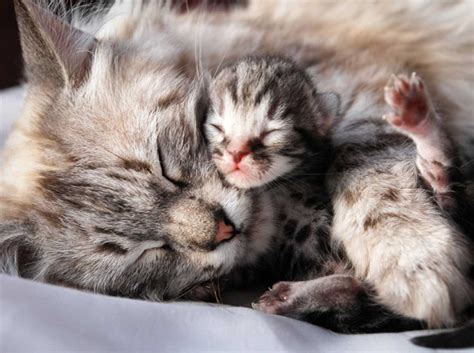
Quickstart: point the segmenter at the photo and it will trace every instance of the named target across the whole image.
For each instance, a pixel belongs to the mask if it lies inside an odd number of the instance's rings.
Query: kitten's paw
[[[275,314],[284,315],[290,312],[292,305],[294,293],[292,291],[292,284],[295,282],[279,282],[274,285],[257,300],[259,301],[252,303],[252,307],[255,309],[268,314]]]
[[[388,122],[398,129],[404,131],[409,134],[424,134],[425,125],[429,118],[430,107],[424,84],[420,77],[414,72],[409,79],[406,75],[393,76],[385,88],[385,100],[394,112],[383,116]]]
[[[257,302],[251,305],[255,309],[270,314],[275,314],[288,316],[296,318],[305,316],[310,313],[320,312],[324,312],[328,310],[346,310],[354,305],[357,295],[361,292],[362,288],[361,283],[351,276],[345,275],[332,275],[313,280],[294,282],[280,282],[276,284],[259,298]]]

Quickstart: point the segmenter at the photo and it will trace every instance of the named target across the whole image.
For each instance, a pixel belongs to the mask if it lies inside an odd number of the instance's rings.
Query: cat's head
[[[28,82],[28,97],[24,113],[5,150],[6,171],[2,185],[2,218],[0,226],[1,265],[27,277],[110,294],[156,299],[171,299],[179,297],[191,286],[229,272],[235,265],[253,261],[267,246],[272,229],[272,211],[264,196],[224,187],[208,155],[201,130],[206,102],[193,74],[182,69],[189,53],[176,48],[172,38],[163,33],[154,45],[145,49],[137,43],[94,38],[65,24],[27,1],[16,1]]]
[[[244,189],[259,187],[287,174],[294,170],[312,150],[312,145],[323,135],[319,125],[324,118],[316,90],[306,73],[292,61],[276,57],[252,57],[241,60],[222,69],[211,81],[210,90],[211,110],[205,124],[206,135],[213,160],[221,173],[229,183]]]

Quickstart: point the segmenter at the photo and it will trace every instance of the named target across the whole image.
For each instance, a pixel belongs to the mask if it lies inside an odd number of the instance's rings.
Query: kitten
[[[210,82],[210,113],[205,124],[206,135],[214,163],[227,182],[243,189],[261,186],[288,175],[302,164],[308,155],[319,153],[323,156],[324,138],[329,120],[321,96],[316,90],[307,74],[292,61],[277,57],[251,57],[224,68]]]
[[[281,165],[280,170],[292,170],[292,182],[300,187],[304,186],[305,196],[299,205],[298,200],[291,202],[291,209],[286,205],[298,192],[291,184],[273,188],[272,194],[279,204],[278,208],[283,214],[316,220],[293,231],[297,244],[291,245],[293,260],[286,259],[288,248],[282,239],[283,256],[274,261],[282,263],[274,267],[273,272],[279,271],[282,278],[295,281],[300,277],[300,282],[278,282],[253,305],[256,309],[269,313],[276,313],[305,319],[322,324],[318,311],[331,310],[333,323],[337,320],[337,312],[341,312],[339,330],[353,320],[357,320],[358,329],[367,331],[384,328],[385,330],[421,328],[415,321],[400,317],[379,305],[370,298],[377,294],[368,286],[354,277],[354,273],[349,267],[345,268],[343,256],[338,259],[333,256],[335,249],[325,255],[324,248],[318,246],[315,254],[304,250],[304,267],[295,272],[293,267],[302,259],[298,253],[308,246],[305,241],[312,231],[323,236],[330,225],[330,204],[324,191],[317,185],[324,185],[323,181],[314,177],[326,173],[324,167],[319,165],[315,150],[302,145],[300,159],[305,166]],[[283,106],[296,99],[288,94],[277,95],[283,84],[287,91],[300,96],[298,106],[319,105],[315,102],[316,94],[308,95],[297,90],[304,77],[296,63],[273,58],[254,58],[244,59],[226,68],[215,79],[211,93],[213,104],[221,114],[212,114],[206,124],[208,140],[211,144],[215,161],[223,174],[226,163],[225,155],[227,146],[232,146],[236,136],[242,136],[246,126],[253,132],[258,128],[272,123],[272,119],[268,119],[268,102],[262,110],[255,102],[265,84],[271,82],[272,89],[268,88],[269,101],[276,101],[275,105]],[[423,86],[421,79],[414,74],[409,84],[402,75],[393,82],[399,85],[386,87],[386,95],[401,95],[395,99],[387,99],[389,105],[395,108],[405,120],[416,118],[415,114],[423,114],[422,119],[437,119],[433,110],[418,111],[412,107],[413,95],[417,98],[414,103],[427,107],[432,106],[426,92],[418,92]],[[453,146],[442,140],[430,139],[431,150],[440,151],[453,150]],[[318,131],[315,127],[322,117],[320,111],[307,126],[309,139],[312,131]],[[439,134],[439,125],[425,124],[426,137]],[[291,139],[280,139],[279,149],[298,147]],[[311,120],[311,116],[301,115],[283,116],[296,126],[300,117]],[[232,100],[232,89],[240,93],[239,89],[246,92],[247,101],[236,93]],[[239,188],[239,180],[226,174],[226,179]],[[402,83],[408,85],[406,96],[397,90]],[[231,158],[227,162],[237,172],[239,163]],[[286,76],[297,73],[299,77],[292,80],[277,71],[285,69]],[[338,295],[340,299],[327,304],[324,298]],[[258,163],[249,161],[246,169],[258,168]],[[418,157],[426,154],[426,150],[417,145]],[[338,262],[340,268],[335,274],[330,268]],[[447,188],[453,182],[445,175],[444,183]],[[287,230],[279,235],[285,240],[289,235]],[[319,205],[317,211],[310,210],[314,203]],[[312,174],[308,174],[308,165],[313,165]],[[427,169],[420,169],[421,175],[425,176]],[[267,185],[263,179],[258,186]],[[320,208],[325,204],[329,211]],[[435,191],[437,184],[430,184]],[[321,134],[316,134],[316,138],[320,139]],[[314,239],[318,243],[324,239]],[[225,136],[225,131],[232,131]],[[289,223],[281,228],[288,228]],[[257,154],[258,150],[249,153]]]
[[[302,319],[331,327],[339,319],[338,329],[347,325],[350,331],[350,323],[357,322],[359,329],[368,332],[375,329],[394,330],[420,329],[424,325],[397,314],[388,307],[381,306],[379,300],[374,299],[379,295],[378,290],[365,281],[361,281],[361,276],[357,274],[358,268],[344,265],[345,255],[333,256],[337,251],[337,245],[333,243],[334,248],[328,254],[321,248],[313,256],[312,264],[306,255],[306,267],[303,273],[293,274],[284,281],[277,283],[256,302],[252,307],[267,313],[285,315]],[[410,82],[405,76],[395,77],[385,91],[386,95],[394,96],[399,95],[394,99],[387,99],[387,103],[396,110],[399,116],[391,116],[392,119],[403,119],[404,122],[416,119],[428,120],[421,126],[413,123],[410,130],[415,145],[418,159],[430,152],[442,156],[452,164],[455,155],[451,152],[449,160],[446,151],[454,151],[455,147],[448,139],[444,140],[431,138],[440,134],[447,136],[447,131],[441,131],[439,119],[431,108],[421,111],[412,105],[431,107],[431,103],[420,77],[413,75]],[[295,209],[293,217],[297,214],[310,218],[316,216],[331,222],[320,208],[325,193],[319,192],[319,211],[307,217],[308,211],[293,201],[290,208]],[[293,238],[298,241],[289,244],[297,259],[309,244],[297,240],[305,226],[300,227],[294,225]],[[285,204],[292,198],[290,194],[284,193],[277,208],[290,215],[292,210],[285,209]],[[438,169],[443,178],[443,187],[447,188],[454,183],[445,169]],[[432,165],[424,164],[420,167],[421,178],[426,173],[431,173],[431,166],[439,166],[435,159],[430,159]],[[325,224],[317,224],[312,222],[311,227],[316,234],[330,236],[324,229]],[[419,264],[421,269],[432,266],[430,262],[439,260],[439,254],[432,253],[432,257]],[[358,155],[358,151],[342,150],[343,155],[336,158],[336,163],[333,167],[338,167],[338,158],[348,158],[352,154]],[[426,138],[429,149],[419,148],[419,135]],[[393,203],[388,207],[397,208],[397,201],[393,192],[386,197]],[[433,189],[437,190],[439,180],[426,180]],[[397,266],[385,271],[385,276],[390,276],[398,271]],[[325,311],[331,311],[331,323],[325,322]],[[399,93],[400,85],[405,85],[410,94]],[[396,124],[396,128],[405,134],[404,124]],[[313,190],[312,183],[307,183],[306,192]],[[459,234],[459,242],[463,245],[464,238]],[[281,236],[284,240],[288,235],[286,230]],[[371,154],[371,161],[375,160],[377,154]],[[454,198],[448,207],[455,207]],[[440,202],[440,206],[447,207],[446,202]],[[465,282],[470,282],[466,272]],[[431,275],[431,280],[436,280],[436,275]],[[409,152],[404,158],[412,158]],[[294,266],[283,259],[284,264]],[[287,229],[291,220],[283,227]],[[307,206],[307,201],[303,200],[302,204]],[[333,179],[332,172],[327,177]],[[367,225],[367,231],[373,225]],[[377,147],[383,151],[384,146]],[[397,136],[391,136],[395,141]],[[300,184],[302,179],[296,179]],[[329,210],[332,205],[327,204]],[[465,243],[467,249],[469,245]]]

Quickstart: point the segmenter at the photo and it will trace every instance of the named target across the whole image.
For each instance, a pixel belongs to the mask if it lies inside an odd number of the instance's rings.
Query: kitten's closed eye
[[[215,124],[210,124],[210,126],[211,126],[216,130],[221,133],[224,133],[224,131],[223,127]]]
[[[270,135],[276,132],[280,132],[283,130],[281,129],[271,129],[266,131],[265,131],[260,134],[259,138],[262,140],[263,140]]]
[[[316,116],[315,107],[319,107],[314,96],[315,89],[297,64],[284,59],[261,57],[263,58],[248,58],[224,69],[212,80],[210,87],[210,101],[213,113],[208,116],[207,139],[217,168],[229,183],[240,188],[250,188],[264,185],[291,172],[301,164],[308,146],[307,139],[300,138],[294,133],[293,128],[308,130],[305,136],[318,139],[314,130]],[[228,87],[237,87],[233,92]]]

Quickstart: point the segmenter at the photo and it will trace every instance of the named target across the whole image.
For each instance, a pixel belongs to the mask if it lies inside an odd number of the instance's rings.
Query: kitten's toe
[[[385,88],[385,102],[393,109],[394,113],[384,116],[388,122],[398,129],[411,134],[424,134],[425,123],[429,117],[429,107],[428,98],[425,91],[422,79],[414,72],[409,79],[406,75],[393,76]]]
[[[403,121],[401,117],[394,113],[391,113],[383,115],[383,119],[390,123],[392,125],[396,127],[401,126],[403,123]]]
[[[269,290],[262,295],[256,302],[252,303],[252,307],[255,309],[268,314],[285,314],[289,308],[291,300],[291,282],[278,282]]]
[[[408,77],[406,75],[402,75],[396,76],[397,75],[392,75],[391,79],[393,83],[393,85],[397,92],[401,95],[408,95],[410,90],[410,85]]]

